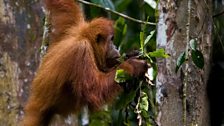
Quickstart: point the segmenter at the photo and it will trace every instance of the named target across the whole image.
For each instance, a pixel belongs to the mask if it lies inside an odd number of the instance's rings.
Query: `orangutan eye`
[[[98,34],[96,38],[96,42],[99,43],[103,41],[104,41],[104,40],[101,34]]]

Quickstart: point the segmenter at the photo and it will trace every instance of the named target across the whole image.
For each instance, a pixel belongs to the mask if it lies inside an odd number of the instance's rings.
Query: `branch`
[[[92,6],[103,9],[104,10],[112,13],[120,16],[124,18],[132,21],[135,22],[142,24],[151,25],[156,25],[156,23],[148,22],[133,18],[126,15],[118,12],[110,9],[111,8],[105,8],[99,5],[89,2],[88,2],[84,0],[76,0],[79,2],[83,4],[85,4],[91,6]]]
[[[224,15],[224,11],[221,12],[217,14],[213,15],[213,18],[223,15]]]

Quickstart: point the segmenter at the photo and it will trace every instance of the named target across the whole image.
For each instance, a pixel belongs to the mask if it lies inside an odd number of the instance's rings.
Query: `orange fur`
[[[55,40],[55,45],[50,48],[44,58],[32,83],[31,88],[30,96],[25,107],[25,116],[23,122],[23,126],[48,126],[54,114],[59,114],[65,116],[71,113],[77,113],[83,106],[87,105],[90,110],[97,110],[104,104],[113,100],[121,90],[121,88],[114,80],[116,69],[116,67],[107,68],[106,62],[108,55],[108,51],[111,51],[110,46],[111,42],[110,38],[113,34],[113,22],[104,18],[99,18],[95,19],[90,22],[85,21],[77,4],[73,3],[73,0],[45,0],[46,6],[49,10],[51,14],[50,16],[52,25],[54,29],[57,29],[55,33],[51,33],[52,40]],[[118,66],[118,68],[122,68],[132,75],[137,76],[142,75],[146,69],[146,64],[144,61],[135,59],[129,59]],[[98,40],[99,34],[101,39]]]
[[[64,35],[66,35],[66,30],[72,26],[76,26],[81,23],[84,22],[84,17],[80,9],[76,3],[75,4],[74,0],[44,0],[46,7],[49,12],[49,16],[48,16],[51,28],[50,37],[50,42],[57,42],[61,40]]]

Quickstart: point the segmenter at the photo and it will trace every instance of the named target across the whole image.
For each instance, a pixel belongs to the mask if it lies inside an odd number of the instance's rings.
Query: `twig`
[[[224,9],[223,11],[217,14],[213,15],[213,18],[223,15],[224,15]]]
[[[142,24],[152,25],[156,25],[156,23],[143,21],[138,19],[133,18],[126,15],[118,12],[110,9],[111,8],[105,8],[97,4],[96,4],[82,0],[76,0],[79,2],[83,4],[84,4],[96,7],[100,8],[107,11],[115,14],[120,16],[124,18],[132,21],[135,22]]]

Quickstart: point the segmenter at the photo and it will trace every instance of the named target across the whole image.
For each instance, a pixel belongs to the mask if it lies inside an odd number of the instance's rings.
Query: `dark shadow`
[[[224,122],[223,123],[224,111],[224,62],[220,63],[217,63],[213,65],[210,75],[207,88],[210,105],[210,112],[211,122],[211,126],[221,126]]]

